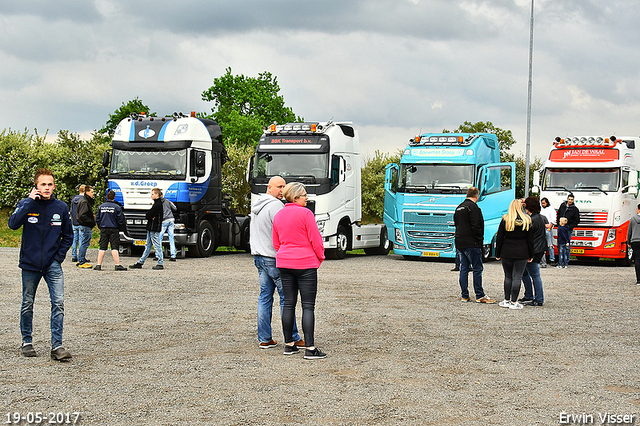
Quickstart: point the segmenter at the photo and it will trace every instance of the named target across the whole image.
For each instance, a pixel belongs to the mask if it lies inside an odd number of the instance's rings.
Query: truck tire
[[[212,254],[216,247],[216,242],[215,235],[213,227],[209,221],[203,220],[198,226],[197,239],[196,244],[194,247],[195,257],[208,257]]]
[[[251,252],[250,243],[250,219],[248,218],[241,224],[240,239],[240,244],[238,249],[243,250],[249,253]]]
[[[348,241],[347,232],[344,226],[340,225],[338,227],[336,239],[337,239],[337,248],[328,250],[326,252],[326,256],[330,259],[342,259],[345,257],[348,246]]]
[[[388,254],[392,247],[392,244],[388,238],[388,235],[386,226],[383,226],[380,233],[380,245],[375,248],[365,248],[364,250],[365,254],[370,255],[388,255]]]

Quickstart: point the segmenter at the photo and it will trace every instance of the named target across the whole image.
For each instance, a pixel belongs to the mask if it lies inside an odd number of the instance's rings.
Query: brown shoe
[[[468,298],[461,297],[461,302],[468,302],[472,299]]]
[[[278,342],[272,339],[271,341],[267,342],[261,342],[259,345],[260,349],[265,349],[275,347],[277,343]]]
[[[306,348],[305,341],[301,339],[301,340],[295,342],[294,345],[295,346],[299,348]]]
[[[492,299],[485,295],[485,296],[479,299],[476,299],[476,302],[479,303],[493,304],[497,302],[493,299]]]

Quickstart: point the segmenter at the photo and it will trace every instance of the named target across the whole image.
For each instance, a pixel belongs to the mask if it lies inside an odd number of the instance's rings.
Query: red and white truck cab
[[[571,242],[571,254],[584,259],[591,258],[595,260],[602,258],[615,259],[617,264],[629,265],[631,260],[631,248],[626,245],[627,232],[630,218],[635,215],[638,202],[638,160],[635,149],[640,137],[624,137],[579,136],[563,138],[557,137],[542,170],[534,172],[534,189],[540,192],[540,198],[547,197],[552,207],[557,210],[571,192],[574,196],[576,205],[580,211],[580,224],[573,230]],[[558,234],[554,231],[554,240]]]

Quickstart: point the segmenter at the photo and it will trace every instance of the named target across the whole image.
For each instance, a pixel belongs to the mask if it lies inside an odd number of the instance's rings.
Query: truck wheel
[[[250,220],[248,217],[243,223],[241,227],[240,238],[240,245],[237,247],[241,250],[243,250],[249,253],[251,252],[250,243]]]
[[[626,254],[624,258],[618,259],[615,260],[616,265],[621,266],[630,266],[633,260],[633,252],[632,248],[628,245]]]
[[[370,255],[387,255],[392,248],[392,244],[388,238],[386,226],[381,228],[380,237],[380,245],[375,248],[365,248],[364,250],[365,254]]]
[[[333,249],[327,250],[327,257],[331,259],[342,259],[345,257],[348,246],[348,239],[346,230],[343,225],[339,225],[337,232],[337,248]]]
[[[195,253],[194,253],[196,257],[208,257],[212,254],[215,249],[215,236],[213,228],[210,222],[204,220],[200,222],[198,228],[198,232],[197,239],[195,247]]]

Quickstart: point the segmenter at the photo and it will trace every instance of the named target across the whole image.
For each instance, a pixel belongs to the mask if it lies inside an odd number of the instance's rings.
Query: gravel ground
[[[17,249],[1,248],[0,253],[0,408],[0,423],[9,420],[6,413],[81,413],[77,424],[114,425],[158,425],[181,424],[205,425],[294,424],[345,425],[405,424],[428,425],[552,425],[581,423],[563,416],[590,414],[583,423],[601,424],[599,414],[633,415],[633,424],[639,424],[640,402],[638,295],[632,268],[571,263],[568,270],[543,269],[546,305],[515,311],[492,305],[460,302],[456,273],[450,271],[452,263],[432,260],[406,261],[399,256],[373,257],[354,255],[340,261],[326,261],[320,268],[316,315],[316,344],[329,355],[325,360],[304,360],[301,355],[283,357],[280,317],[276,308],[273,322],[278,348],[259,350],[256,334],[257,272],[250,254],[221,252],[208,259],[180,259],[162,271],[151,271],[152,261],[142,270],[115,272],[110,254],[105,258],[105,271],[81,270],[65,261],[65,316],[64,343],[74,356],[72,362],[62,363],[49,360],[49,304],[46,284],[42,283],[35,302],[34,345],[40,356],[26,359],[20,355],[19,315],[21,288]],[[485,264],[485,292],[501,301],[503,273],[499,261]],[[137,258],[123,257],[123,265],[132,264]],[[89,258],[95,260],[98,251],[89,249]]]

